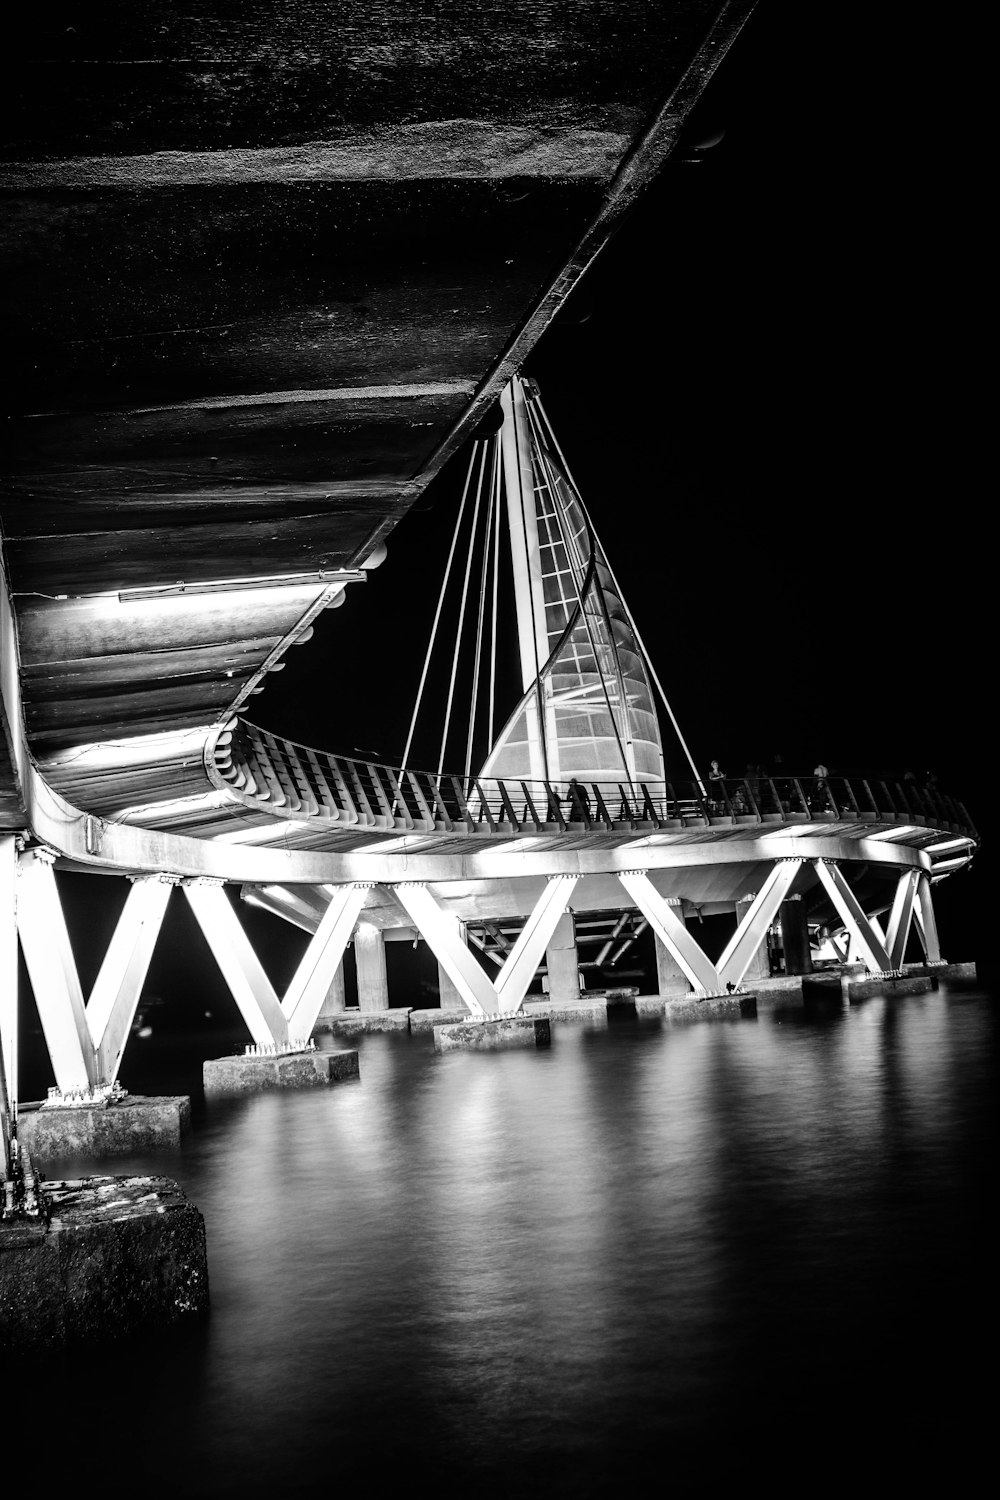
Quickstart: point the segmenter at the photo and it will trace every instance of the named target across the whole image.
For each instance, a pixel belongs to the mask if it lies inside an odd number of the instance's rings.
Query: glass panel
[[[532,430],[531,457],[540,554],[545,628],[549,655],[537,683],[530,687],[500,734],[481,774],[515,781],[538,773],[531,759],[532,740],[538,741],[539,697],[545,720],[545,737],[550,780],[647,782],[653,795],[662,795],[663,754],[651,686],[638,645],[604,557],[577,494],[543,433],[528,401]]]

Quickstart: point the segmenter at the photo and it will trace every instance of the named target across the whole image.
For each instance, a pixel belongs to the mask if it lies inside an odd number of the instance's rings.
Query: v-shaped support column
[[[281,1009],[286,1019],[290,1038],[309,1039],[343,956],[366,897],[367,885],[357,884],[332,889],[330,902],[317,930],[314,934],[281,1002]]]
[[[885,971],[893,967],[886,948],[837,865],[831,861],[815,860],[813,864],[821,882],[852,938],[852,951],[859,952],[862,960],[872,971]]]
[[[197,880],[184,883],[182,888],[256,1044],[263,1047],[305,1044],[317,1019],[321,1005],[341,959],[365,897],[366,884],[353,884],[337,888],[281,1002],[263,969],[220,881]]]
[[[494,985],[461,939],[457,919],[440,907],[424,884],[402,883],[391,887],[394,893],[424,938],[474,1016],[513,1015],[519,1008],[579,877],[557,875],[549,880],[498,975]]]
[[[152,877],[134,881],[86,1008],[50,857],[38,850],[20,857],[17,887],[17,922],[23,952],[58,1088],[62,1093],[114,1083],[170,894],[171,882]]]
[[[892,969],[901,969],[904,957],[912,920],[920,875],[918,870],[909,870],[899,877],[889,920],[886,943]]]
[[[933,964],[942,962],[938,935],[931,891],[931,881],[926,872],[919,872],[917,892],[918,904],[915,909],[918,932],[927,962]]]
[[[842,961],[852,964],[866,961],[866,957],[858,938],[845,927],[842,945],[845,949]],[[869,914],[867,919],[873,933],[880,944],[889,953],[889,944],[879,918],[876,914]]]
[[[720,991],[723,987],[717,970],[684,925],[674,914],[670,906],[655,888],[645,871],[625,871],[618,874],[619,881],[632,898],[655,932],[673,956],[695,990]]]
[[[262,1047],[287,1045],[289,1039],[287,1022],[275,992],[254,951],[225,893],[222,882],[206,879],[182,883],[182,888],[255,1043]]]
[[[18,989],[16,913],[15,904],[17,848],[13,835],[0,836],[0,1171],[9,1176],[11,1143],[10,1120],[18,1099]]]
[[[720,958],[717,967],[720,989],[728,984],[739,985],[804,862],[802,859],[786,859],[775,863]]]

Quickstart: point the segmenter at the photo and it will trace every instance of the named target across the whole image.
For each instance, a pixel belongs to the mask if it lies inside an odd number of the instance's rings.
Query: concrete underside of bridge
[[[65,28],[41,13],[22,16],[0,175],[5,210],[0,228],[11,388],[2,507],[5,562],[15,608],[25,733],[39,767],[54,771],[82,745],[217,723],[258,690],[292,643],[306,640],[315,613],[339,601],[393,527],[476,426],[638,194],[675,147],[688,114],[752,8],[752,0],[585,0],[575,5],[405,5],[339,0],[324,6],[260,3],[191,15],[180,6],[103,8]],[[134,766],[143,801],[172,800],[190,790],[189,756],[163,757],[154,770],[137,750]]]

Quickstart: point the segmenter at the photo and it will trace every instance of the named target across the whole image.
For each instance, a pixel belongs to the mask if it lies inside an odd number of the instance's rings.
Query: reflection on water
[[[559,1027],[550,1051],[436,1055],[428,1036],[361,1037],[361,1082],[208,1104],[176,1156],[114,1163],[113,1171],[159,1170],[178,1179],[207,1219],[212,1312],[204,1330],[161,1346],[55,1359],[22,1377],[14,1412],[81,1476],[109,1474],[147,1494],[316,1496],[359,1485],[477,1496],[596,1496],[765,1484],[780,1494],[941,1474],[954,1492],[973,1469],[979,1436],[977,1345],[994,1333],[986,1197],[995,1162],[991,1118],[997,1037],[991,997],[979,988],[942,985],[940,992],[811,1015],[789,1009],[738,1024],[669,1029],[620,1017],[605,1031]]]

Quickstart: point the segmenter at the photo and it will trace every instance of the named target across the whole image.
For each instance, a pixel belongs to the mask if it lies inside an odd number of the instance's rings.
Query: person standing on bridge
[[[829,769],[822,763],[818,763],[814,769],[813,774],[815,781],[813,793],[808,799],[810,811],[823,811],[828,809],[827,779],[829,775]]]
[[[576,778],[572,778],[569,783],[565,800],[574,811],[576,818],[586,822],[590,822],[590,802],[589,795],[586,789]]]

